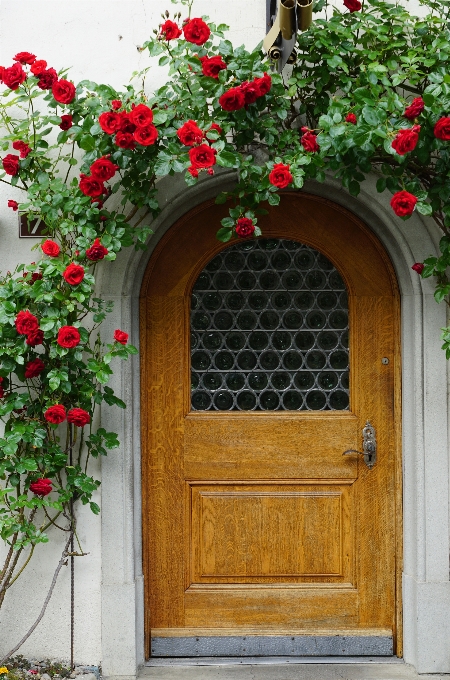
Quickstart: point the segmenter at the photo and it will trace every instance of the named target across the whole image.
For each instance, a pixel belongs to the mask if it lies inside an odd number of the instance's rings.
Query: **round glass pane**
[[[196,312],[192,319],[192,326],[194,330],[205,330],[210,327],[210,319],[209,315],[203,312]]]
[[[332,409],[339,410],[343,410],[348,408],[349,404],[349,398],[347,393],[341,390],[337,390],[331,393],[329,400],[330,405]]]
[[[321,369],[325,366],[326,362],[326,357],[324,353],[319,351],[311,351],[306,358],[306,362],[307,366],[311,369]]]
[[[208,369],[211,363],[209,355],[205,352],[200,351],[196,351],[192,356],[191,360],[192,368],[198,371],[204,371]]]
[[[227,272],[220,272],[215,275],[214,279],[214,283],[217,290],[225,290],[233,288],[234,280],[232,275]]]
[[[272,351],[267,351],[262,354],[260,358],[260,364],[262,368],[268,371],[274,371],[278,366],[280,361],[277,353]]]
[[[349,388],[349,373],[347,372],[345,372],[341,374],[341,385],[344,390],[348,390]]]
[[[291,305],[291,297],[288,293],[282,292],[278,292],[272,296],[272,303],[275,308],[279,310],[283,310],[288,309]]]
[[[211,402],[211,396],[206,392],[203,391],[193,392],[191,401],[192,407],[196,410],[206,410],[210,408]]]
[[[254,251],[248,255],[248,267],[252,270],[257,271],[261,271],[266,268],[268,263],[268,259],[266,254],[258,250],[259,251]]]
[[[234,372],[227,375],[226,380],[227,387],[231,390],[236,391],[240,390],[244,387],[245,383],[245,379],[242,373],[236,373]]]
[[[288,271],[283,275],[282,280],[284,286],[289,290],[297,290],[301,288],[303,282],[303,278],[299,272],[295,271]]]
[[[204,293],[202,300],[204,307],[208,310],[214,311],[219,309],[222,305],[222,296],[218,293],[214,292]]]
[[[194,289],[199,291],[202,290],[208,290],[210,287],[211,283],[211,279],[208,273],[204,272],[202,272],[199,276],[195,284]]]
[[[333,369],[343,369],[347,368],[348,364],[348,352],[338,350],[332,353],[329,360],[330,364]]]
[[[320,309],[327,311],[331,310],[336,306],[337,302],[337,296],[334,292],[330,291],[323,291],[317,295],[317,303]]]
[[[199,342],[199,338],[197,334],[192,332],[191,335],[190,340],[191,346],[191,350],[195,349],[198,346]]]
[[[230,410],[233,405],[233,398],[231,393],[225,391],[221,391],[216,393],[214,397],[214,403],[218,410]]]
[[[306,398],[306,402],[308,409],[313,410],[321,410],[325,407],[326,403],[326,395],[322,392],[317,390],[313,390],[307,394]]]
[[[299,350],[306,351],[310,349],[314,346],[315,338],[312,332],[304,331],[296,334],[295,339],[295,343]]]
[[[275,349],[281,350],[285,350],[289,348],[291,344],[291,334],[285,331],[277,331],[272,334],[272,342]]]
[[[274,330],[278,327],[280,323],[279,316],[276,312],[270,311],[266,311],[261,314],[260,319],[260,324],[262,328],[269,330]]]
[[[199,383],[199,377],[197,373],[192,372],[191,375],[191,389],[194,390],[198,387]]]
[[[266,271],[260,275],[259,280],[260,285],[262,289],[267,290],[273,290],[277,288],[279,284],[279,277],[277,273],[273,271]]]
[[[213,391],[218,389],[222,384],[222,378],[221,374],[215,373],[208,373],[203,376],[203,386],[207,389]]]
[[[269,342],[269,338],[266,332],[260,331],[256,331],[251,333],[250,332],[249,340],[249,344],[251,348],[255,350],[260,351],[264,349],[268,346]]]
[[[319,387],[324,390],[327,391],[334,389],[338,384],[339,380],[338,379],[338,374],[326,371],[319,374],[317,382]]]
[[[346,312],[342,310],[338,310],[331,313],[329,318],[329,322],[331,327],[337,329],[345,329],[348,324],[348,316]]]
[[[240,271],[244,268],[245,264],[245,258],[243,254],[238,251],[234,250],[229,252],[225,255],[224,262],[226,268],[230,271],[236,272]]]
[[[302,366],[303,360],[301,354],[293,351],[289,351],[283,355],[283,364],[286,369],[291,371],[298,370]]]
[[[256,366],[257,362],[257,357],[255,353],[245,350],[238,354],[237,363],[240,368],[245,371],[252,370]]]
[[[284,314],[283,319],[283,323],[286,329],[293,329],[297,330],[302,326],[303,322],[303,317],[299,312],[295,311],[289,311]]]
[[[312,268],[315,263],[315,258],[312,252],[306,249],[300,251],[295,258],[295,263],[299,270],[308,270]]]
[[[288,386],[289,387],[291,382],[289,374],[284,372],[277,372],[272,375],[271,382],[272,386],[279,391],[285,390]]]
[[[229,370],[233,367],[234,361],[234,356],[230,352],[222,351],[215,355],[214,362],[218,369],[224,371]]]
[[[244,391],[237,395],[236,402],[240,409],[245,410],[251,410],[255,408],[256,404],[256,397],[254,393],[250,391]]]
[[[219,349],[222,343],[222,339],[223,337],[221,333],[217,332],[208,332],[203,334],[202,339],[202,343],[205,348],[211,350],[215,350]]]
[[[260,401],[261,407],[265,410],[275,410],[279,407],[280,399],[276,392],[267,390],[269,391],[262,392],[260,396]]]
[[[222,330],[227,330],[231,328],[233,324],[234,318],[230,312],[226,311],[220,311],[215,314],[214,319],[214,324],[217,329]]]
[[[301,394],[299,392],[292,390],[288,390],[283,396],[283,405],[286,410],[297,410],[301,408],[303,401]]]
[[[337,271],[333,271],[330,275],[329,280],[329,284],[331,289],[336,290],[343,290],[345,289],[345,285],[340,275]]]
[[[253,310],[260,311],[265,309],[268,303],[268,297],[266,293],[258,292],[254,292],[250,294],[248,299],[249,305]]]
[[[219,270],[222,265],[222,259],[221,255],[218,255],[212,259],[206,266],[205,269],[210,272],[215,272]]]
[[[296,307],[302,311],[311,309],[313,306],[315,301],[315,297],[312,293],[305,291],[297,294],[294,300]]]
[[[319,311],[311,311],[306,317],[306,321],[309,328],[314,329],[321,329],[325,327],[327,320],[325,314]]]
[[[244,306],[245,302],[245,298],[243,294],[238,292],[234,292],[227,295],[226,300],[226,304],[229,310],[239,310]]]
[[[319,333],[317,337],[317,345],[322,349],[327,351],[335,348],[339,342],[339,338],[337,334],[331,331],[324,331]]]
[[[314,384],[315,379],[314,374],[306,371],[301,371],[296,374],[294,380],[295,385],[297,386],[300,391],[306,391],[312,388]]]
[[[246,338],[245,334],[240,332],[231,332],[227,333],[225,337],[226,345],[229,349],[233,351],[237,351],[241,349],[245,346]]]
[[[237,276],[237,285],[239,289],[245,290],[249,290],[255,287],[256,283],[256,277],[253,273],[249,272],[243,272]]]
[[[239,329],[246,330],[252,330],[257,324],[257,316],[252,312],[248,311],[244,311],[239,314],[237,318],[237,325]]]
[[[279,250],[273,254],[270,259],[271,265],[274,269],[279,270],[284,270],[291,265],[291,257],[288,253],[283,250]]]
[[[268,384],[268,378],[267,374],[262,372],[254,373],[249,375],[248,380],[249,387],[255,391],[260,391],[266,388]]]

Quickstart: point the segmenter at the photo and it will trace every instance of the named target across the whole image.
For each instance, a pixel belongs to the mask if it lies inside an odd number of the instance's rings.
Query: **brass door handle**
[[[364,456],[364,461],[368,468],[372,469],[376,462],[377,446],[375,429],[368,420],[362,431],[363,439],[363,451],[359,451],[352,449],[346,450],[342,455],[348,455],[354,453]]]

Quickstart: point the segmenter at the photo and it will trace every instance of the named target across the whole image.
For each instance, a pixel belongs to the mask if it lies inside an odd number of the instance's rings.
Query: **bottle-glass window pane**
[[[193,410],[237,411],[312,410],[345,410],[349,408],[349,385],[348,300],[345,285],[338,271],[324,255],[304,244],[284,239],[258,239],[231,246],[212,259],[197,278],[192,295],[191,314],[191,405]]]

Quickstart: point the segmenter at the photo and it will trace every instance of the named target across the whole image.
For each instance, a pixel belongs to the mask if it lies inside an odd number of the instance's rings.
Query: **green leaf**
[[[240,155],[224,150],[217,154],[216,159],[217,164],[223,167],[230,168],[235,168],[239,167],[240,163]]]
[[[219,241],[223,242],[227,242],[231,239],[233,231],[230,228],[224,227],[220,229],[217,232],[216,236]]]

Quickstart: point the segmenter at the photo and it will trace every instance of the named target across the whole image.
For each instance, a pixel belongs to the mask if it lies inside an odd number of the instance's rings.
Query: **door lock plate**
[[[372,469],[376,462],[377,445],[376,438],[375,428],[367,421],[365,426],[362,431],[363,439],[363,451],[359,451],[351,449],[345,451],[342,455],[348,455],[354,453],[364,456],[364,461],[368,468]]]

